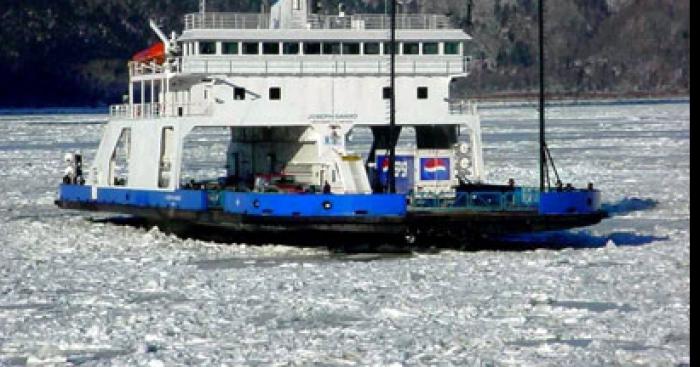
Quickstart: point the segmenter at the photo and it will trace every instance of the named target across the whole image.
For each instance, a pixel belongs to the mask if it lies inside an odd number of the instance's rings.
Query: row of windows
[[[241,55],[297,55],[301,54],[308,55],[387,55],[392,53],[392,44],[388,42],[302,42],[230,42],[201,41],[194,43],[186,43],[185,48],[185,55]],[[459,55],[461,42],[398,42],[399,53],[405,55]]]
[[[270,87],[268,95],[269,100],[282,100],[282,92],[280,87]],[[245,88],[235,87],[233,93],[233,100],[246,100],[246,92]],[[428,87],[417,87],[417,99],[422,99],[420,100],[428,99]],[[384,87],[382,91],[382,95],[383,99],[390,99],[391,97],[392,91],[390,87]],[[205,90],[204,98],[207,99],[208,95],[207,91]]]

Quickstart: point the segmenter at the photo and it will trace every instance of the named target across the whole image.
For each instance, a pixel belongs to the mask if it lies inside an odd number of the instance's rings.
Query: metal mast
[[[200,14],[202,14],[206,13],[206,0],[200,0],[199,5],[199,10]]]
[[[390,114],[389,137],[389,156],[388,179],[389,193],[396,193],[395,172],[395,149],[396,143],[395,139],[396,109],[395,73],[396,49],[396,0],[391,0],[391,32],[390,75]]]
[[[545,85],[544,34],[544,0],[539,0],[538,20],[539,24],[539,118],[540,122],[539,131],[539,150],[540,156],[539,160],[540,176],[540,192],[545,192],[545,181],[548,169],[545,136]]]

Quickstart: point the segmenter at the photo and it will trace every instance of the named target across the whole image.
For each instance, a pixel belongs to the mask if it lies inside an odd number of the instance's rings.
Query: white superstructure
[[[355,127],[371,128],[375,139],[372,154],[385,151],[388,145],[390,65],[389,17],[382,15],[320,15],[310,12],[309,0],[279,0],[268,13],[254,14],[200,12],[186,15],[184,32],[169,38],[158,32],[165,45],[165,61],[131,61],[128,103],[111,107],[111,116],[90,172],[89,183],[96,187],[125,187],[142,189],[171,190],[180,188],[186,181],[181,172],[185,138],[196,128],[225,127],[230,129],[230,143],[225,164],[228,176],[251,187],[256,175],[286,173],[294,175],[300,184],[316,186],[329,182],[334,193],[372,193],[366,160],[346,147],[346,137]],[[431,152],[455,151],[460,160],[450,166],[452,179],[444,185],[436,185],[431,190],[444,190],[457,183],[457,174],[470,181],[481,181],[483,171],[480,125],[475,106],[469,102],[449,100],[449,86],[452,80],[468,75],[469,58],[464,55],[464,44],[471,38],[461,30],[450,27],[448,19],[440,15],[399,15],[397,19],[396,96],[398,127],[416,129],[416,156],[425,156]]]

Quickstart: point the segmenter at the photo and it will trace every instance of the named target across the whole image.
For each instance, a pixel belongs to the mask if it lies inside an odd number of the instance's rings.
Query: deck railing
[[[310,16],[308,20],[312,29],[366,29],[370,30],[383,29],[389,29],[391,25],[391,19],[389,16],[380,14],[358,14],[347,16],[334,16],[314,15]],[[453,28],[448,17],[443,15],[429,14],[408,14],[404,15],[398,15],[396,19],[396,29],[419,30],[424,30],[447,29]]]
[[[193,13],[185,15],[184,22],[185,30],[196,29],[270,29],[270,14],[246,13],[221,13],[211,12],[209,13]]]
[[[185,30],[198,29],[270,29],[270,13],[224,13],[212,12],[210,13],[193,13],[185,15],[184,22]],[[344,16],[332,15],[312,15],[307,18],[310,28],[316,29],[389,29],[391,24],[389,15],[379,14],[357,14]],[[403,14],[396,17],[396,29],[425,30],[450,29],[454,28],[447,16],[435,14]]]
[[[390,71],[390,64],[384,58],[349,60],[334,60],[329,57],[324,59],[320,57],[314,59],[311,55],[308,60],[293,59],[267,60],[218,59],[196,58],[184,58],[182,64],[182,72],[192,74],[247,74],[278,75],[282,74],[293,75],[320,75],[335,74],[348,75],[357,74],[388,75]],[[467,63],[461,58],[456,58],[428,60],[399,60],[396,64],[396,73],[400,75],[449,75],[466,74]]]
[[[155,102],[153,103],[136,103],[132,105],[127,104],[113,105],[110,106],[110,117],[117,119],[149,119],[165,117],[174,117],[203,116],[208,115],[210,111],[207,104],[168,103],[163,103]]]
[[[165,104],[157,103],[146,103],[144,104],[137,104],[131,105],[127,104],[115,105],[110,106],[110,116],[114,118],[157,118],[164,114],[163,108]]]
[[[476,102],[471,100],[448,100],[449,106],[449,113],[452,115],[474,115],[478,113],[478,106]]]
[[[502,192],[496,191],[483,191],[448,193],[427,193],[415,194],[411,196],[411,207],[416,208],[425,208],[451,210],[463,210],[465,209],[477,211],[526,211],[535,210],[538,208],[540,196],[539,189],[535,188],[515,188],[514,190]]]
[[[165,73],[178,73],[182,71],[181,64],[181,58],[173,58],[162,64],[151,63],[133,62],[129,62],[128,66],[130,74],[130,76],[135,77],[142,76],[161,75]]]

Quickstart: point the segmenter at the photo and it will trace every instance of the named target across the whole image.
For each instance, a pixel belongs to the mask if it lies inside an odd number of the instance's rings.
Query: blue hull
[[[416,238],[432,245],[444,243],[445,247],[479,241],[490,236],[568,229],[596,224],[607,216],[603,211],[590,209],[599,199],[599,193],[582,191],[545,193],[539,207],[500,209],[502,202],[491,210],[481,207],[478,211],[468,206],[408,207],[405,195],[390,194],[356,195],[276,194],[225,192],[194,190],[180,190],[169,192],[115,188],[97,188],[94,200],[91,186],[61,185],[60,198],[55,203],[62,208],[130,214],[164,226],[179,225],[203,228],[210,233],[212,228],[242,233],[251,233],[257,238],[266,233],[289,233],[289,239],[299,236],[306,238],[331,238],[335,241],[343,240],[345,234],[365,236],[361,240],[377,241],[382,240],[415,242]],[[333,233],[341,236],[318,236],[318,233]]]
[[[98,188],[96,198],[92,200],[92,190],[91,186],[60,185],[59,196],[61,201],[114,205],[121,205],[148,208],[166,208],[186,211],[203,212],[213,209],[219,209],[226,213],[251,216],[295,217],[353,217],[357,216],[374,217],[404,217],[407,212],[406,196],[397,194],[365,195],[327,195],[305,194],[273,194],[229,192],[215,193],[210,197],[208,192],[201,190],[179,190],[172,192],[115,188]]]

